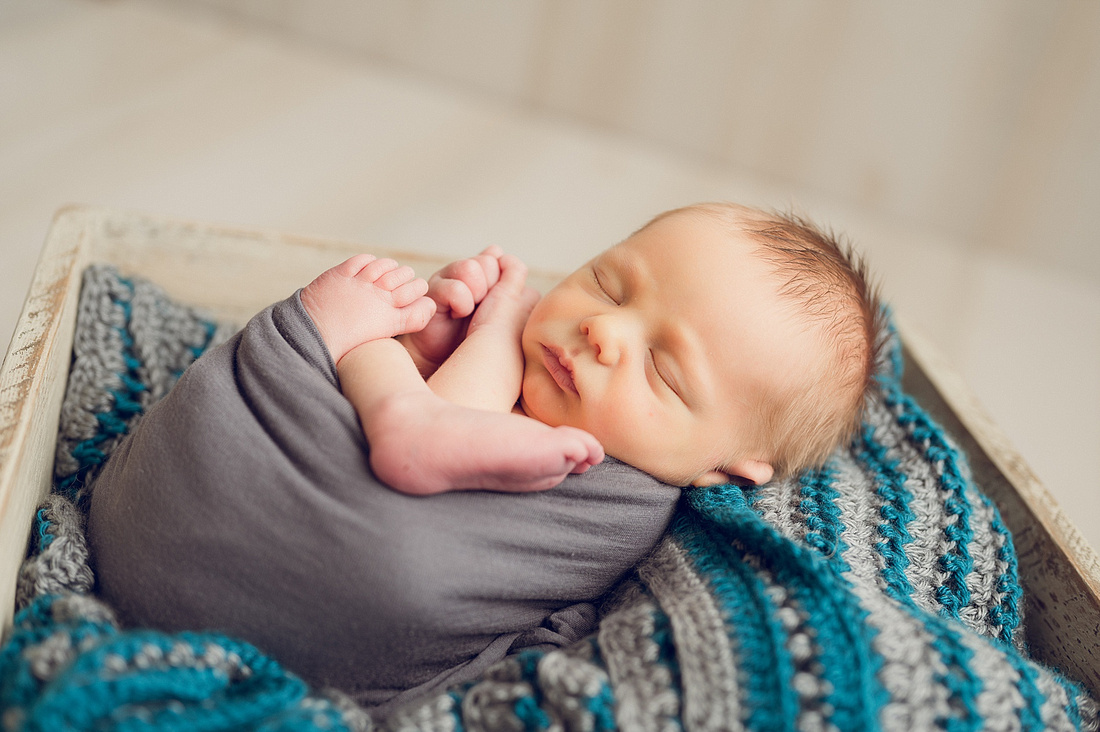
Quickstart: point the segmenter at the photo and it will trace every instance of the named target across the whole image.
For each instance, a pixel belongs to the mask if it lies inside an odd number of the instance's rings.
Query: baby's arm
[[[550,427],[527,417],[459,406],[432,392],[420,375],[409,352],[391,336],[428,323],[436,304],[424,295],[428,284],[413,277],[412,269],[362,254],[324,273],[302,290],[301,299],[336,363],[342,392],[355,409],[370,447],[370,463],[378,478],[402,493],[427,494],[466,488],[483,488],[513,492],[549,489],[570,473],[579,473],[603,459],[603,450],[593,436],[571,427]],[[492,335],[504,319],[491,315],[495,309],[523,321],[502,290],[497,298],[485,298],[492,306],[485,317],[471,319],[467,341],[472,362],[494,356]],[[472,378],[480,372],[456,365],[451,388],[459,388],[457,378]],[[520,269],[506,281],[522,285],[524,274]]]

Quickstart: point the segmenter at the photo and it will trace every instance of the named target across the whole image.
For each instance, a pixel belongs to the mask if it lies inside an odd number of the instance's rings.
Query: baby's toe
[[[388,258],[382,258],[373,260],[364,266],[355,277],[368,282],[375,283],[382,277],[388,273],[401,267],[395,260]]]
[[[392,291],[416,279],[415,271],[410,266],[400,266],[381,275],[374,282],[375,286],[387,291]],[[425,282],[425,292],[427,291]]]
[[[600,463],[604,458],[604,450],[596,438],[586,431],[567,426],[560,426],[555,428],[562,436],[567,438],[568,449],[565,454],[567,458],[576,464],[571,472],[578,472],[575,468],[584,465],[585,470],[593,465]]]
[[[373,254],[363,253],[354,256],[346,260],[330,270],[342,276],[351,277],[355,277],[366,267],[377,259]]]

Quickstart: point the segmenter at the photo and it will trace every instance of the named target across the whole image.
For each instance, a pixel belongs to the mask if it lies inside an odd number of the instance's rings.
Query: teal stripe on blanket
[[[971,509],[967,496],[967,482],[961,474],[953,451],[946,443],[941,429],[932,423],[925,412],[917,407],[910,397],[902,393],[896,385],[889,383],[883,391],[887,405],[897,411],[899,424],[908,429],[913,443],[923,450],[932,466],[943,465],[941,483],[946,494],[944,505],[947,515],[955,520],[943,529],[947,545],[939,560],[939,565],[947,574],[946,580],[936,591],[936,597],[949,616],[958,618],[960,609],[970,603],[970,594],[966,580],[973,568],[969,547],[974,535],[970,522]]]
[[[843,556],[847,544],[842,540],[843,525],[840,520],[841,510],[837,502],[840,495],[833,484],[836,477],[835,468],[827,464],[823,469],[806,471],[799,479],[801,500],[799,507],[805,521],[807,530],[805,542],[816,550],[825,558],[835,563],[841,572],[851,569]]]
[[[833,711],[828,715],[840,729],[878,729],[874,712],[887,698],[876,677],[880,662],[872,648],[874,635],[864,621],[866,613],[860,608],[843,577],[814,551],[786,539],[748,508],[741,489],[729,485],[690,491],[688,497],[691,507],[701,515],[696,521],[703,525],[711,523],[708,532],[711,546],[701,543],[687,549],[704,574],[716,571],[710,560],[716,550],[725,553],[733,565],[746,568],[757,563],[773,574],[777,585],[794,595],[811,620],[809,624],[824,652],[817,657],[823,667],[823,676],[828,682],[826,698]],[[783,724],[793,726],[798,717],[789,717],[798,699],[787,690],[774,695],[772,703],[784,716]],[[772,640],[771,646],[782,659],[772,669],[793,675],[793,663],[785,648],[786,634],[780,627],[781,641]],[[759,580],[751,589],[766,599],[769,592]],[[759,602],[771,613],[775,612],[774,604]],[[728,598],[728,604],[743,604],[739,598]],[[764,719],[770,723],[774,719],[769,713]]]
[[[906,476],[898,468],[898,461],[887,457],[888,447],[877,441],[872,427],[864,425],[855,455],[872,475],[878,496],[883,500],[880,515],[882,521],[877,530],[882,539],[875,547],[883,558],[882,573],[885,585],[892,596],[904,602],[911,602],[914,589],[907,574],[910,562],[904,547],[913,541],[907,525],[915,518],[909,506],[912,495],[905,487]]]
[[[958,617],[960,610],[971,601],[966,579],[974,569],[969,547],[974,538],[974,530],[971,524],[971,496],[989,506],[989,499],[976,491],[964,473],[962,465],[964,458],[950,442],[943,431],[913,399],[901,391],[899,385],[891,383],[884,387],[886,403],[897,412],[898,423],[909,430],[911,442],[922,450],[929,463],[941,467],[941,483],[948,496],[945,502],[946,514],[956,517],[956,522],[944,531],[949,546],[940,558],[940,565],[948,574],[948,580],[937,589],[936,596],[950,617]],[[1011,537],[995,507],[991,530],[1004,541],[997,557],[1006,565],[998,579],[997,586],[1001,596],[999,603],[991,609],[993,626],[999,628],[997,635],[1009,642],[1020,623],[1020,600],[1022,589],[1018,576],[1017,557]]]

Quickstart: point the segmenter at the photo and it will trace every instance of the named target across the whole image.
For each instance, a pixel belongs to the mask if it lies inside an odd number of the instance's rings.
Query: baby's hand
[[[491,289],[476,310],[470,320],[467,335],[486,328],[498,329],[507,338],[514,338],[517,343],[526,322],[540,295],[535,289],[526,285],[527,267],[521,260],[511,255],[501,255],[498,261],[500,269],[499,281]]]
[[[436,304],[426,296],[429,286],[424,280],[416,277],[410,267],[400,265],[392,259],[378,259],[368,253],[353,257],[323,273],[301,291],[301,301],[319,331],[335,362],[339,363],[343,356],[362,343],[420,330],[431,320]]]
[[[488,294],[497,284],[501,275],[500,259],[503,251],[496,245],[489,247],[475,257],[452,262],[429,278],[427,295],[435,302],[436,311],[426,327],[401,339],[424,375],[428,376],[453,353],[456,347],[465,339],[471,316]]]

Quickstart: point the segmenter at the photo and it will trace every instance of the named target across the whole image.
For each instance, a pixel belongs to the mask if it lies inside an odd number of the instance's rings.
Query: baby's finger
[[[483,271],[486,285],[486,292],[494,287],[499,281],[501,270],[499,259],[503,254],[499,247],[495,246],[490,247],[474,258]]]
[[[433,276],[429,284],[428,294],[437,304],[441,311],[445,310],[449,311],[452,317],[461,318],[468,316],[472,313],[476,305],[473,295],[467,285],[459,280],[451,279],[444,279]]]
[[[410,266],[400,266],[380,276],[373,284],[383,289],[391,291],[415,278],[415,272]]]
[[[400,266],[395,260],[388,258],[381,258],[367,263],[358,273],[356,277],[367,281],[373,283],[387,273],[396,269]]]
[[[411,304],[426,295],[428,291],[428,283],[424,280],[420,278],[415,278],[403,283],[392,289],[391,294],[394,306],[399,308],[403,308]]]
[[[445,268],[439,274],[442,279],[456,280],[465,284],[469,289],[475,303],[479,303],[486,295],[490,287],[490,272],[486,271],[486,265],[477,258],[469,258],[453,262]],[[495,269],[495,259],[493,265]]]
[[[505,254],[499,260],[501,270],[500,279],[498,286],[503,287],[517,295],[523,292],[526,281],[528,271],[527,267],[521,260],[514,256]]]

